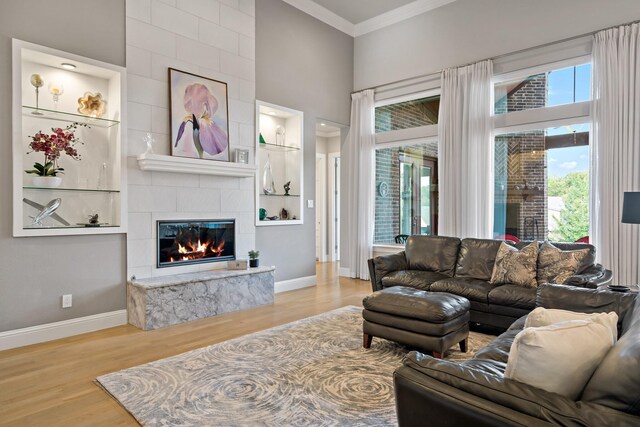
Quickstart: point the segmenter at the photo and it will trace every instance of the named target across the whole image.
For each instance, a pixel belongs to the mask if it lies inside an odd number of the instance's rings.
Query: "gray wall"
[[[640,2],[636,0],[547,0],[525,1],[501,0],[459,0],[392,26],[355,38],[354,88],[361,89],[434,72],[447,67],[457,66],[511,52],[552,42],[619,24],[640,19]]]
[[[306,208],[306,200],[315,199],[315,130],[317,117],[338,123],[348,124],[350,112],[350,96],[353,78],[353,38],[317,20],[280,0],[256,0],[256,99],[304,111],[304,225],[258,227],[256,233],[256,246],[261,252],[261,264],[276,266],[276,281],[315,275],[315,210]]]
[[[122,66],[125,66],[125,0],[114,1],[90,0],[22,0],[17,1],[3,1],[0,6],[0,143],[3,150],[0,156],[0,331],[9,330],[116,310],[125,308],[125,235],[12,238],[12,147],[11,38],[16,38]],[[73,293],[73,308],[61,309],[61,294]]]

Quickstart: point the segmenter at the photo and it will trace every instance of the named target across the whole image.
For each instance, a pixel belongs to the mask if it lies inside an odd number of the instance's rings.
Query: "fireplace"
[[[223,219],[221,220],[193,220],[171,221],[157,221],[157,267],[161,268],[173,266],[222,261],[235,260],[235,219]]]

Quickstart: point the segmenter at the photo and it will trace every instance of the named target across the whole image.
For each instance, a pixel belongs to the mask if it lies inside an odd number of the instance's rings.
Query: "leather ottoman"
[[[383,338],[403,344],[432,352],[434,357],[441,358],[449,347],[459,342],[461,351],[466,352],[469,331],[470,309],[470,302],[464,297],[441,292],[430,292],[402,286],[394,286],[373,293],[363,299],[363,346],[369,349],[373,337]]]

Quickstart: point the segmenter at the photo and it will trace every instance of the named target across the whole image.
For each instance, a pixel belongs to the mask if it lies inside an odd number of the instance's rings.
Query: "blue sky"
[[[590,100],[591,74],[591,64],[585,64],[576,67],[572,67],[550,72],[548,76],[548,106],[559,105]],[[571,147],[547,150],[547,169],[548,176],[561,177],[569,173],[588,170],[589,160],[589,147],[585,146]],[[573,125],[546,129],[546,135],[555,135],[570,134],[574,132],[587,132],[591,130],[589,124]],[[574,98],[574,77],[575,79],[575,101]]]
[[[548,176],[561,177],[569,173],[588,170],[589,158],[589,146],[579,146],[577,147],[572,147],[552,149],[547,151],[547,172]]]

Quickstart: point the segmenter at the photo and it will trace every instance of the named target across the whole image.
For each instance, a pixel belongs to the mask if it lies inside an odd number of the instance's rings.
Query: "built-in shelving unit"
[[[256,226],[294,225],[303,223],[303,112],[265,102],[257,101],[256,106],[256,215]],[[283,186],[288,182],[289,186],[288,195]],[[267,211],[261,220],[261,210]]]
[[[126,73],[124,68],[69,53],[13,39],[13,151],[13,236],[33,236],[126,233],[126,181],[124,124],[125,116]],[[62,129],[74,123],[81,125],[73,133],[82,142],[75,145],[81,160],[75,160],[63,153],[56,162],[65,172],[57,174],[63,181],[56,187],[50,187],[33,180],[34,175],[24,172],[34,168],[34,163],[45,163],[44,153],[31,151],[29,145],[32,136],[39,132],[49,136],[57,127]],[[80,99],[88,93],[95,95],[99,93],[106,102],[105,111],[85,114],[78,112]],[[41,215],[44,210],[58,204],[51,215]],[[34,82],[39,84],[37,94]],[[57,101],[53,96],[58,92]]]

